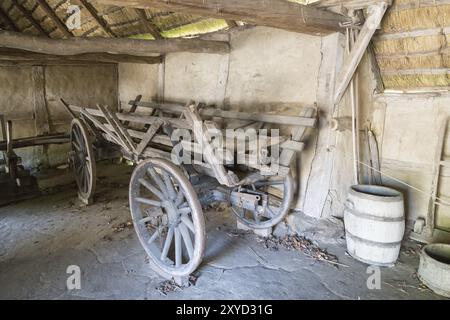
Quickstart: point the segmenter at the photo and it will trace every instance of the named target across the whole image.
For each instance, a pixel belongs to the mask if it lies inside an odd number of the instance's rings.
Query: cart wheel
[[[159,273],[167,278],[172,277],[186,277],[196,270],[202,260],[205,247],[205,223],[200,203],[193,187],[180,169],[169,161],[157,158],[142,161],[135,169],[131,178],[129,196],[131,213],[135,229],[142,245],[151,259],[152,267]]]
[[[291,204],[293,200],[294,190],[294,180],[291,174],[290,174],[285,177],[274,176],[266,177],[247,186],[240,186],[234,189],[233,191],[250,193],[259,196],[259,201],[257,210],[250,210],[231,204],[232,211],[236,216],[239,221],[250,228],[257,229],[263,229],[273,227],[284,219],[290,209]]]
[[[72,151],[70,155],[70,163],[74,171],[76,181],[78,188],[78,194],[80,199],[87,204],[91,204],[95,190],[96,180],[96,165],[92,142],[86,126],[80,119],[73,119],[71,126],[71,147]]]

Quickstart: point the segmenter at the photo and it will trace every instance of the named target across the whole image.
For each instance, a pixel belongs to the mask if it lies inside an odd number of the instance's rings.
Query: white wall
[[[416,94],[412,95],[395,96],[383,95],[376,98],[374,104],[374,122],[378,125],[377,136],[381,149],[381,170],[387,174],[423,190],[426,194],[430,194],[432,190],[433,171],[438,143],[440,129],[445,120],[450,114],[450,95],[438,95]],[[407,199],[407,219],[414,220],[420,217],[425,217],[428,211],[429,197],[403,185],[388,177],[384,177],[383,182],[404,191]],[[450,189],[449,170],[443,169],[441,176],[440,192],[444,199],[450,199]],[[444,207],[438,207],[437,214],[437,224],[450,230],[450,210]],[[450,148],[448,136],[450,131],[447,131],[443,158],[450,157]]]

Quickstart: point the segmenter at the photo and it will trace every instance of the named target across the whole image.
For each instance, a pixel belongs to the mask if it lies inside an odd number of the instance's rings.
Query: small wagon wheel
[[[286,177],[274,176],[267,177],[262,176],[260,180],[256,181],[249,185],[236,187],[233,191],[244,192],[258,196],[258,203],[255,210],[250,210],[240,207],[235,204],[231,203],[231,207],[232,211],[236,216],[239,221],[250,228],[259,229],[263,229],[272,227],[281,222],[288,213],[293,200],[294,192],[294,179],[290,173]]]
[[[86,204],[91,204],[95,190],[96,180],[96,165],[92,142],[86,126],[81,119],[73,119],[71,126],[71,147],[72,151],[70,155],[70,163],[73,169],[78,189],[79,198]]]
[[[157,272],[166,277],[184,277],[194,272],[201,262],[203,257],[205,246],[205,224],[201,205],[193,187],[180,169],[168,160],[153,158],[141,162],[135,169],[131,178],[129,196],[131,213],[135,229],[142,245],[151,259],[152,266]]]

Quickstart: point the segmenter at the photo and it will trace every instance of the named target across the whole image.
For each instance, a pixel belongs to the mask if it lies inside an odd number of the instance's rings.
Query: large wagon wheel
[[[135,229],[142,245],[151,259],[152,267],[159,273],[165,277],[185,277],[194,272],[201,262],[203,257],[205,246],[205,225],[201,206],[194,189],[187,178],[180,169],[169,161],[157,158],[153,158],[144,161],[138,165],[134,171],[131,179],[129,196],[131,213]]]
[[[95,190],[96,180],[96,165],[92,142],[86,126],[81,119],[73,119],[71,126],[71,148],[72,150],[70,158],[70,163],[73,169],[78,189],[79,198],[86,204],[91,204]]]
[[[232,191],[249,193],[258,197],[258,202],[256,210],[249,210],[241,207],[235,204],[231,203],[232,212],[236,215],[237,219],[249,228],[260,229],[270,228],[282,221],[289,211],[293,200],[294,192],[294,179],[290,173],[286,177],[274,176],[261,176],[261,179],[250,184],[237,187]]]

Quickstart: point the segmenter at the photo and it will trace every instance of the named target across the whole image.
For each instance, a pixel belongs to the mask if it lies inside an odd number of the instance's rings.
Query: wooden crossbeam
[[[142,25],[146,31],[146,32],[151,34],[155,39],[163,39],[163,38],[157,27],[150,21],[148,19],[144,9],[135,9],[136,14],[137,14]]]
[[[88,12],[91,16],[96,22],[103,31],[108,35],[112,37],[116,37],[116,35],[111,29],[103,17],[99,16],[99,15],[95,7],[90,3],[86,0],[77,0],[77,2],[81,4]]]
[[[5,31],[0,31],[0,47],[17,49],[46,54],[69,56],[91,53],[104,53],[123,54],[137,56],[153,56],[157,53],[184,52],[224,54],[229,53],[230,49],[229,43],[220,41],[214,41],[194,39],[167,39],[150,41],[146,40],[120,38],[81,38],[75,37],[68,39],[48,39],[41,37],[36,37],[20,33]]]
[[[11,1],[13,4],[29,22],[38,30],[41,35],[45,37],[49,37],[49,35],[47,33],[37,21],[33,18],[32,13],[28,11],[25,7],[16,0],[11,0]]]
[[[9,29],[9,30],[13,31],[18,32],[20,31],[14,23],[10,18],[7,13],[3,10],[1,6],[0,7],[0,18],[6,25]]]
[[[162,60],[162,56],[145,57],[126,55],[102,53],[96,53],[67,56],[43,54],[7,48],[0,48],[0,61],[12,61],[21,64],[39,63],[43,65],[50,64],[57,64],[59,63],[66,64],[74,63],[78,64],[99,62],[102,63],[128,63],[151,64],[159,64]]]
[[[67,27],[60,19],[56,14],[54,11],[46,1],[47,0],[36,0],[36,1],[39,5],[45,12],[48,16],[55,24],[60,31],[67,37],[73,37],[73,34],[69,31]]]
[[[350,18],[344,16],[339,14],[322,9],[303,5],[283,0],[175,0],[136,0],[132,1],[118,0],[96,0],[97,3],[126,7],[148,8],[161,9],[173,12],[180,12],[215,18],[228,20],[243,21],[249,23],[284,29],[297,32],[316,34],[325,34],[336,31],[342,31],[341,24],[350,22]]]

